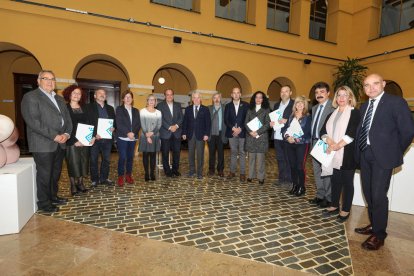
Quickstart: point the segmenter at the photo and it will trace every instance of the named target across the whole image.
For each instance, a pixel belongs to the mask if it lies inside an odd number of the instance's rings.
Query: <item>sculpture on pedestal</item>
[[[10,118],[4,115],[0,115],[0,168],[8,164],[17,162],[19,158],[20,154],[20,149],[16,143],[18,139],[18,131],[13,122]]]

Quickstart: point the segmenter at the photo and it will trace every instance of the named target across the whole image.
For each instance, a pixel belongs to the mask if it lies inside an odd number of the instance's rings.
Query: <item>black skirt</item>
[[[89,147],[77,147],[73,145],[74,146],[67,146],[66,149],[66,160],[68,172],[69,177],[81,177],[86,176],[88,175],[89,167]]]

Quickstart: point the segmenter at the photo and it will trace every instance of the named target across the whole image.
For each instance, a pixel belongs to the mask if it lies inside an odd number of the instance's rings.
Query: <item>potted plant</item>
[[[335,92],[338,87],[345,85],[351,88],[358,102],[359,101],[361,93],[363,89],[363,81],[366,75],[366,71],[368,68],[364,66],[359,63],[359,59],[355,58],[351,58],[347,57],[347,60],[340,64],[336,67],[337,71],[333,74],[335,78],[333,85]]]

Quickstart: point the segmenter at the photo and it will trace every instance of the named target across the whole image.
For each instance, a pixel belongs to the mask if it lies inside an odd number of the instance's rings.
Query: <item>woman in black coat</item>
[[[322,140],[328,144],[327,152],[336,151],[332,162],[329,167],[322,166],[322,175],[332,175],[331,181],[332,189],[332,201],[331,206],[324,210],[323,216],[328,216],[337,215],[338,222],[343,222],[347,220],[349,216],[354,193],[354,188],[353,184],[356,165],[354,155],[355,149],[355,145],[354,141],[358,125],[360,121],[360,114],[359,110],[355,109],[356,101],[355,97],[351,89],[347,86],[343,86],[338,88],[334,95],[333,106],[337,109],[328,116],[320,133]],[[342,193],[342,209],[338,204]]]

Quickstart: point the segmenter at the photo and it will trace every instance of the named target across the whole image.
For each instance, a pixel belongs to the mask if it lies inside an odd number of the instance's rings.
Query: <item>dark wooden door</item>
[[[30,74],[13,73],[14,78],[15,98],[15,110],[16,126],[19,132],[19,138],[17,143],[20,148],[22,154],[28,154],[28,147],[26,130],[26,126],[21,113],[21,102],[23,97],[26,93],[35,89],[38,87],[37,80],[38,75]]]

